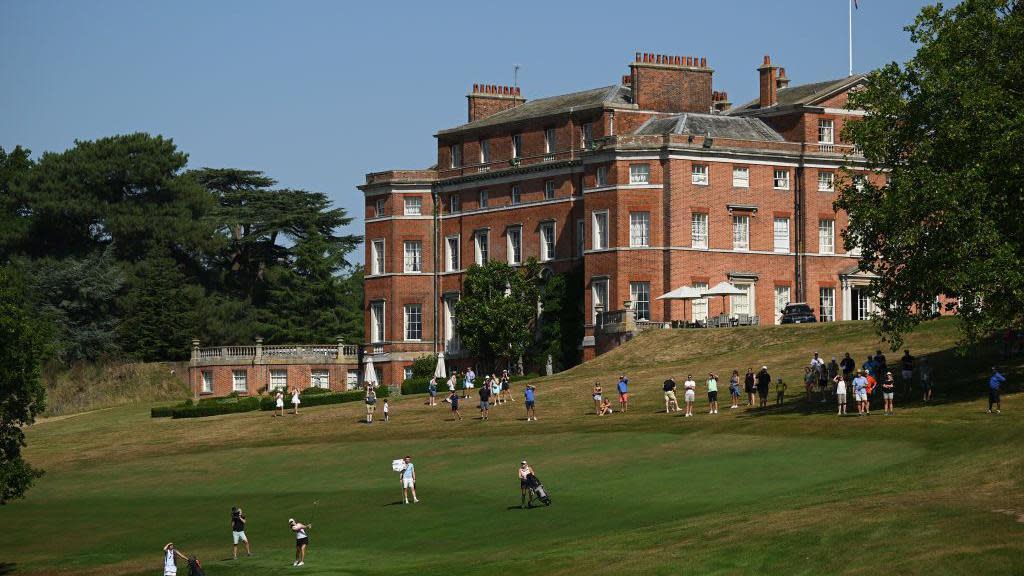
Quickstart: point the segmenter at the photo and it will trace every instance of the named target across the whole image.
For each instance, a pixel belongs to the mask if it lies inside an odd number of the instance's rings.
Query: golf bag
[[[549,506],[551,504],[551,500],[545,488],[538,478],[533,474],[528,474],[526,480],[528,489],[532,491],[535,495],[545,506]]]
[[[200,563],[194,555],[188,558],[188,563],[189,569],[188,576],[205,576],[205,572],[204,572]]]

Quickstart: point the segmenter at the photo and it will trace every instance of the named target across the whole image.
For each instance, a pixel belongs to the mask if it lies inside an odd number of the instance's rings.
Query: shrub
[[[163,406],[159,407],[155,407],[151,408],[151,418],[168,418],[172,417],[175,406]]]
[[[260,397],[236,397],[232,398],[224,398],[217,402],[198,403],[192,407],[182,406],[175,407],[172,412],[172,418],[176,419],[183,418],[192,418],[253,411],[260,409],[261,401]]]
[[[430,377],[422,378],[415,378],[415,377],[403,382],[401,386],[401,393],[405,395],[412,394],[424,394],[428,392],[428,386],[430,381]],[[439,384],[439,391],[441,387]]]
[[[438,358],[436,354],[428,354],[415,359],[411,367],[412,369],[412,379],[420,379],[425,378],[429,379],[434,373],[437,363]]]

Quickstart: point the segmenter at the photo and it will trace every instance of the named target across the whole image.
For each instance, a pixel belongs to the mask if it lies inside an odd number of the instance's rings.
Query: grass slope
[[[360,425],[361,406],[345,405],[312,408],[297,417],[277,418],[255,413],[191,420],[150,419],[142,407],[122,407],[30,428],[28,458],[48,472],[26,499],[0,509],[0,564],[24,574],[154,574],[159,570],[160,548],[169,539],[202,558],[209,574],[262,575],[291,570],[292,538],[285,522],[290,515],[307,521],[312,500],[321,501],[304,574],[623,574],[1019,574],[1024,556],[1024,497],[1021,492],[1023,419],[1019,395],[1008,395],[1004,414],[987,417],[981,397],[989,355],[983,349],[963,359],[950,351],[956,336],[952,320],[926,324],[907,341],[915,354],[930,353],[940,387],[936,405],[899,405],[896,417],[839,418],[821,406],[791,397],[782,409],[722,411],[689,419],[660,413],[662,379],[764,364],[794,383],[813,350],[828,356],[848,350],[858,359],[877,346],[868,324],[853,324],[647,333],[600,359],[539,382],[538,422],[524,422],[520,404],[495,407],[491,421],[448,422],[446,407],[424,407],[422,396],[395,399],[391,424]],[[601,419],[590,414],[589,386],[598,377],[609,387],[620,372],[630,374],[636,410]],[[515,466],[524,455],[531,460],[555,499],[551,508],[520,511]],[[229,561],[228,510],[236,503],[246,508],[255,557]],[[422,503],[404,507],[390,460],[408,453],[416,459]],[[1008,377],[1020,382],[1021,360],[1011,364]]]

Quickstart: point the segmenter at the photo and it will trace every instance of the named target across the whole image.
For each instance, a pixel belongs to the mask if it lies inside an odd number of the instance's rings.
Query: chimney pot
[[[770,57],[769,55],[765,55],[763,61],[763,66],[768,66],[771,64]]]
[[[636,62],[640,62],[641,60],[641,54],[640,52],[636,52],[635,55],[635,60]]]
[[[700,65],[702,68],[706,68],[707,66],[707,62],[706,57],[701,57],[700,61]]]

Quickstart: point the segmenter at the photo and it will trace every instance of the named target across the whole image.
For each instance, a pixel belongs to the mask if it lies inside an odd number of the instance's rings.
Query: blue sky
[[[0,147],[28,146],[36,154],[70,148],[74,141],[142,130],[170,137],[190,156],[190,165],[261,169],[285,186],[323,191],[355,217],[351,229],[361,234],[362,201],[357,186],[366,172],[395,168],[421,168],[434,163],[436,130],[465,122],[467,90],[475,83],[511,84],[513,64],[520,64],[519,83],[527,99],[613,84],[625,73],[634,51],[703,56],[714,70],[714,90],[727,90],[734,104],[756,96],[758,67],[764,54],[786,68],[793,84],[839,78],[847,74],[847,0],[711,1],[644,2],[642,12],[632,12],[623,2],[404,2],[123,0],[0,0]],[[925,1],[861,0],[854,17],[854,69],[859,72],[911,57],[914,48],[903,30]]]

